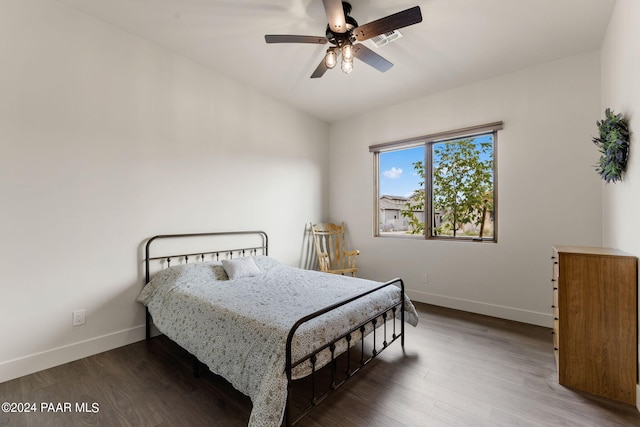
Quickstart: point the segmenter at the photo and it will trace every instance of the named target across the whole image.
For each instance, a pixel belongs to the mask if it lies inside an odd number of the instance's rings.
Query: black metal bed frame
[[[284,420],[287,426],[293,426],[320,403],[351,378],[392,343],[399,339],[404,350],[405,314],[404,283],[401,279],[396,278],[358,295],[339,302],[310,314],[298,320],[289,331],[286,343],[286,362],[285,369],[288,393]],[[235,255],[239,256],[254,255],[268,255],[268,235],[263,231],[233,231],[225,232],[174,234],[157,235],[147,240],[145,247],[145,284],[149,283],[151,261],[166,261],[168,268],[174,258],[187,264],[192,257],[199,261],[205,261],[207,256],[219,261],[221,255],[229,259]],[[388,286],[398,286],[401,290],[400,300],[328,343],[297,360],[293,360],[292,351],[293,337],[300,326],[333,310],[357,300]],[[223,236],[227,237],[236,235],[252,235],[261,240],[261,244],[257,246],[156,256],[151,256],[151,244],[156,240]],[[302,408],[297,416],[292,416],[292,388],[295,381],[293,377],[293,369],[308,361],[311,365],[311,396],[306,407]],[[316,394],[316,376],[322,367],[315,367],[319,352],[330,351],[330,362],[326,365],[330,370],[330,384],[324,392]],[[337,361],[340,354],[335,354],[336,345],[343,340],[346,347],[343,354],[346,358],[346,368],[339,373]],[[355,367],[351,365],[352,349],[358,344],[352,342],[353,334],[360,332],[360,358]],[[373,339],[372,348],[365,352],[365,336],[366,328],[370,323],[372,327],[370,334]],[[146,311],[146,339],[150,340],[152,318],[147,308]],[[194,375],[197,375],[200,362],[194,357]],[[382,328],[382,342],[379,346],[377,338],[379,328]],[[396,316],[399,309],[400,325],[398,332],[396,325]],[[392,323],[390,339],[388,331],[388,322]]]

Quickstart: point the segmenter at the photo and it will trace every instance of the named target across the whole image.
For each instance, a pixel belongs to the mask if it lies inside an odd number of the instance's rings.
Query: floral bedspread
[[[381,284],[373,281],[300,269],[284,265],[269,257],[257,255],[254,259],[262,275],[229,280],[222,266],[215,262],[180,265],[161,271],[145,287],[137,299],[148,307],[157,328],[208,366],[212,371],[224,377],[237,389],[251,398],[253,406],[249,426],[279,426],[282,422],[287,394],[287,382],[284,370],[286,338],[292,325],[299,319],[322,308],[356,295]],[[293,356],[306,354],[399,300],[401,291],[395,286],[390,286],[302,325],[294,337]],[[415,326],[419,320],[415,309],[405,295],[405,320]],[[300,371],[293,374],[299,377],[308,373]]]

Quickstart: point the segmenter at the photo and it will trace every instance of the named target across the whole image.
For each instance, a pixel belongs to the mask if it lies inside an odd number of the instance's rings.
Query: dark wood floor
[[[359,375],[323,403],[300,423],[304,426],[564,426],[640,426],[640,415],[636,408],[570,390],[557,384],[550,333],[548,329],[421,304],[417,304],[421,319],[418,328],[408,327],[405,354],[396,342]],[[0,384],[0,402],[36,403],[37,413],[9,414],[0,412],[0,426],[242,426],[247,424],[252,402],[221,379],[211,374],[196,378],[192,377],[190,357],[163,336],[147,342],[141,342]],[[64,409],[65,401],[71,405],[71,412],[42,412],[42,403],[62,404],[52,409]]]

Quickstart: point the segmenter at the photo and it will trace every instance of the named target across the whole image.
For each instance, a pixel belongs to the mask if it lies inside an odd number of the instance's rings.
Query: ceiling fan
[[[360,26],[350,14],[352,9],[351,3],[335,0],[323,0],[324,7],[328,22],[325,36],[283,35],[265,35],[265,43],[288,43],[333,44],[328,49],[323,59],[310,77],[317,78],[322,77],[327,70],[333,68],[337,63],[338,57],[342,55],[341,68],[347,74],[353,70],[353,58],[355,57],[382,72],[389,70],[393,64],[364,45],[354,43],[363,41],[386,33],[421,22],[422,17],[419,5]]]

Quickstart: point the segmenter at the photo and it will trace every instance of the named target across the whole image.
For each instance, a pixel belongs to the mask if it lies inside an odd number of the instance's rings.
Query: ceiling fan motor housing
[[[330,26],[328,23],[326,30],[326,37],[329,42],[341,48],[344,44],[350,44],[356,41],[356,39],[352,32],[353,29],[358,27],[357,21],[352,17],[350,15],[352,8],[351,4],[347,2],[342,2],[345,17],[346,27],[346,31],[342,33],[332,31]]]

